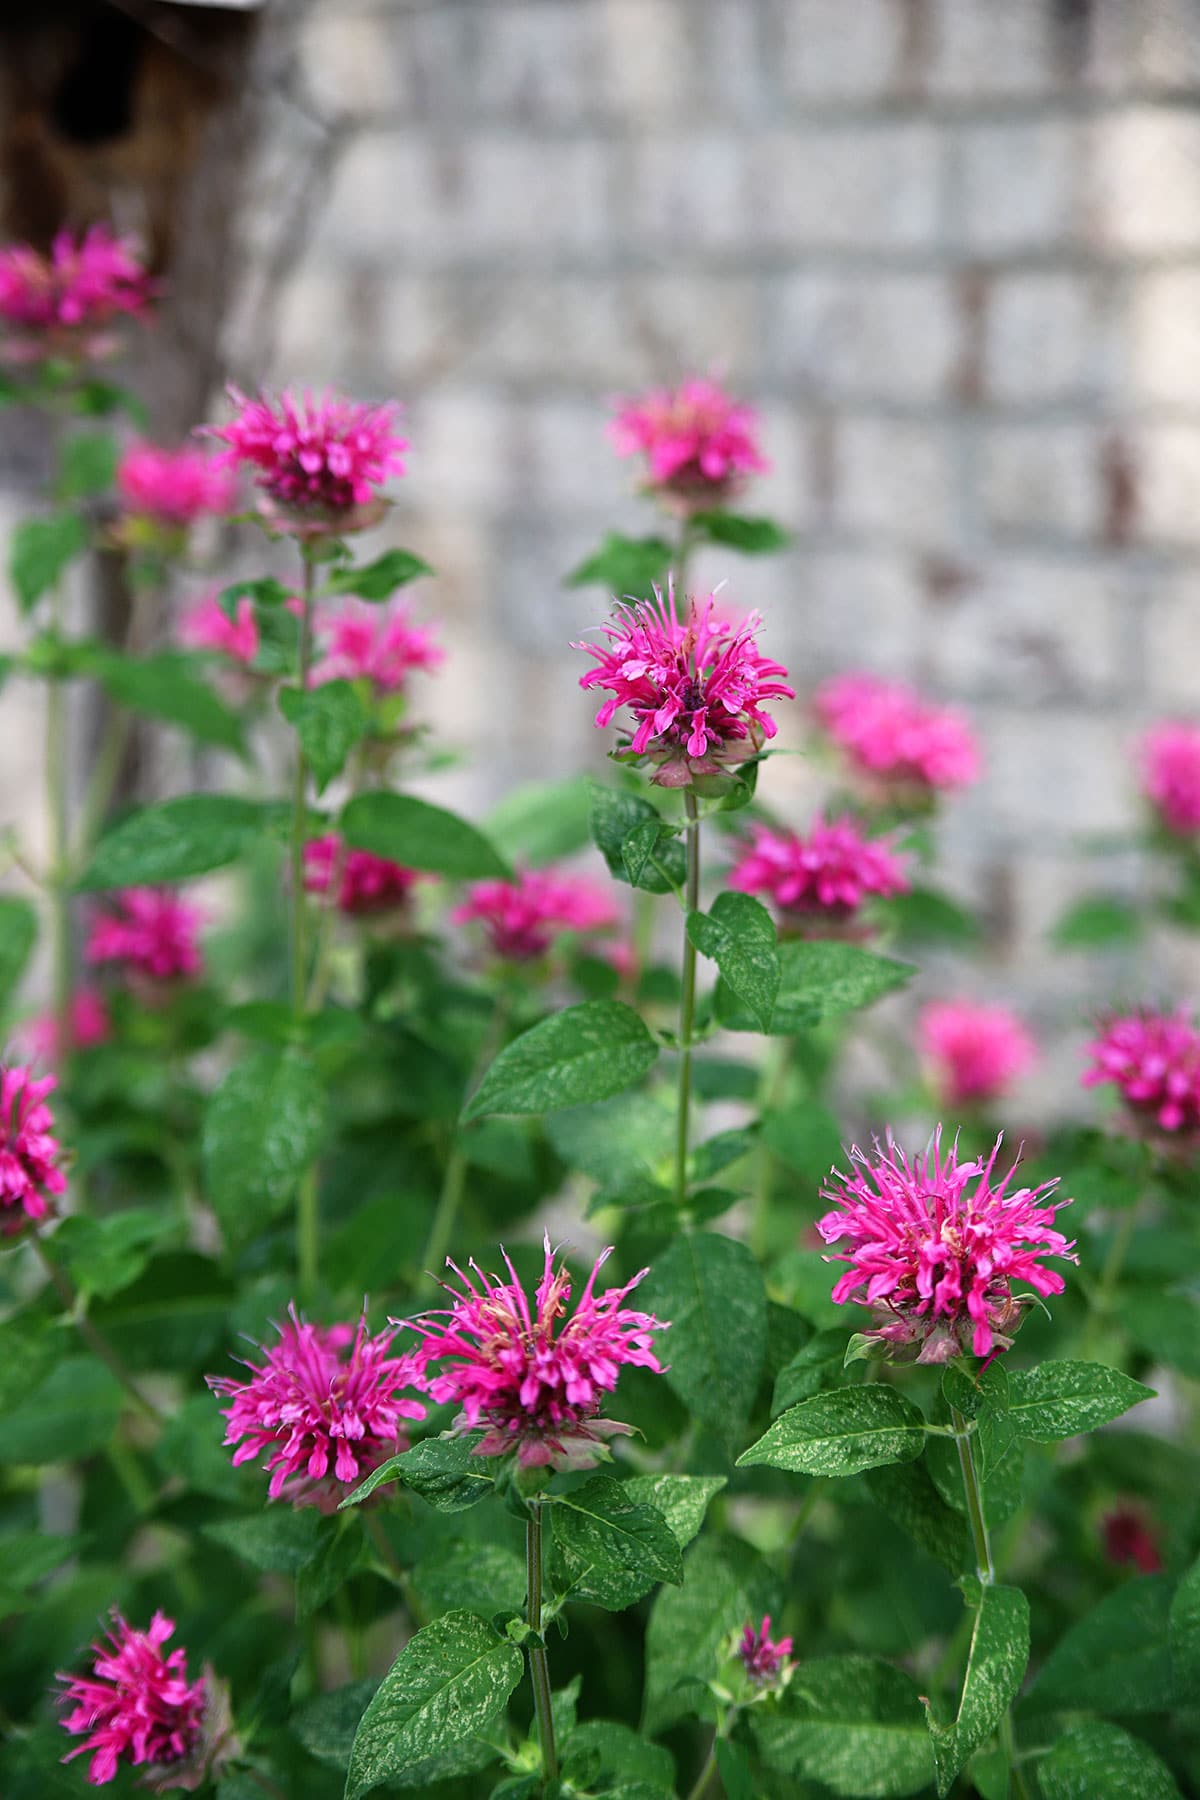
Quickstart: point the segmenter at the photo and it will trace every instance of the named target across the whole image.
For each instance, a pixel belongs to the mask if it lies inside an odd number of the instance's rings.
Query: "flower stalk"
[[[304,848],[306,835],[308,767],[302,744],[297,736],[293,794],[293,809],[290,848],[291,882],[291,1000],[293,1016],[298,1024],[306,1016],[308,995],[307,988],[306,907],[304,880]],[[319,1199],[316,1168],[314,1164],[304,1171],[297,1192],[296,1222],[298,1275],[301,1292],[308,1297],[316,1288],[319,1259]],[[302,694],[307,688],[312,657],[316,564],[307,547],[303,547],[303,601],[297,671],[297,686]]]
[[[155,1423],[161,1425],[165,1419],[158,1407],[144,1394],[131,1373],[108,1340],[88,1316],[67,1274],[51,1255],[38,1231],[31,1229],[30,1238],[38,1258],[72,1322],[95,1355],[104,1363],[140,1411]]]
[[[526,1530],[527,1621],[531,1635],[528,1644],[529,1663],[539,1741],[542,1757],[544,1788],[557,1781],[559,1772],[552,1711],[552,1700],[547,1653],[542,1640],[543,1558],[542,1501],[536,1495],[527,1501],[528,1510]]]
[[[686,879],[679,1032],[679,1051],[674,1198],[677,1209],[682,1210],[686,1202],[692,1066],[692,1048],[695,1008],[697,951],[687,932],[687,916],[699,908],[700,860],[700,822],[694,789],[689,786],[683,790],[686,819]]]
[[[69,848],[67,723],[63,680],[52,674],[47,686],[45,767],[49,849],[47,880],[50,901],[53,1011],[58,1045],[65,1046],[70,1042],[70,1005],[73,974],[73,953],[71,907],[69,889],[70,852]],[[56,584],[51,594],[51,626],[56,639],[62,634],[62,584]]]

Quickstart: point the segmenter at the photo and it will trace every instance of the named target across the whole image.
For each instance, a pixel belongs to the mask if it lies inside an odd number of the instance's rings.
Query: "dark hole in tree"
[[[82,28],[76,54],[53,97],[50,110],[53,122],[64,138],[79,144],[100,144],[126,136],[133,126],[135,86],[147,43],[146,34],[138,23],[117,11],[104,8],[88,20]]]

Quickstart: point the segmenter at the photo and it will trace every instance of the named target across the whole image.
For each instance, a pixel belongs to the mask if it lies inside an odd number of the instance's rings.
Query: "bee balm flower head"
[[[788,927],[805,935],[846,935],[869,898],[890,896],[908,891],[909,883],[902,861],[885,840],[869,840],[848,815],[829,822],[818,816],[806,836],[779,832],[765,826],[755,826],[748,845],[729,876],[729,886],[743,892],[765,896],[773,902]]]
[[[124,510],[134,520],[147,522],[166,531],[179,533],[205,515],[219,516],[231,511],[237,490],[233,472],[194,446],[169,450],[143,441],[127,448],[117,467],[117,488]]]
[[[403,455],[408,443],[396,433],[397,407],[358,403],[331,393],[248,397],[233,386],[228,391],[238,411],[229,423],[202,429],[228,446],[216,459],[222,466],[250,468],[264,497],[261,509],[269,524],[302,537],[337,535],[374,524],[386,508],[380,490],[390,475],[404,473]]]
[[[777,734],[776,723],[762,707],[771,698],[795,698],[782,665],[761,655],[755,642],[762,620],[752,612],[737,626],[717,617],[714,597],[688,601],[681,619],[672,585],[664,596],[657,588],[653,601],[621,604],[603,630],[609,645],[579,644],[598,664],[580,679],[581,688],[598,686],[611,692],[594,720],[600,729],[608,725],[623,706],[635,720],[630,750],[650,756],[658,765],[653,779],[662,786],[689,786],[696,776],[719,772],[726,764],[743,762]]]
[[[817,1229],[827,1245],[844,1245],[833,1258],[849,1265],[832,1290],[835,1304],[854,1299],[876,1309],[877,1325],[867,1335],[906,1359],[938,1364],[968,1353],[983,1357],[1009,1347],[1028,1296],[1013,1295],[1013,1283],[1025,1284],[1043,1297],[1063,1292],[1064,1278],[1041,1262],[1046,1255],[1074,1260],[1072,1246],[1054,1226],[1056,1203],[1044,1204],[1057,1182],[1009,1192],[1017,1164],[998,1180],[994,1169],[1002,1140],[998,1138],[988,1158],[959,1163],[956,1145],[942,1151],[940,1127],[924,1154],[908,1159],[889,1136],[872,1157],[853,1147],[851,1176],[835,1171],[824,1195],[835,1207],[818,1221]]]
[[[734,1650],[752,1684],[757,1687],[764,1687],[778,1682],[790,1662],[793,1649],[793,1639],[789,1636],[774,1641],[770,1637],[771,1618],[765,1614],[758,1629],[748,1621]]]
[[[70,1002],[65,1053],[93,1048],[107,1041],[111,1037],[112,1026],[107,1001],[99,990],[87,986],[77,989]],[[21,1044],[31,1060],[57,1061],[62,1053],[58,1021],[52,1012],[35,1016],[23,1022],[19,1035]]]
[[[1158,1015],[1148,1010],[1110,1019],[1087,1049],[1093,1061],[1082,1077],[1082,1085],[1115,1084],[1126,1107],[1141,1126],[1174,1137],[1195,1133],[1200,1126],[1200,1036],[1185,1012]]]
[[[1033,1065],[1037,1055],[1036,1044],[1020,1021],[1008,1008],[965,1000],[930,1002],[922,1011],[917,1028],[918,1048],[939,1098],[950,1106],[996,1099]]]
[[[58,1165],[60,1146],[53,1132],[53,1114],[44,1101],[57,1084],[54,1076],[35,1078],[29,1065],[0,1066],[0,1237],[16,1236],[27,1224],[45,1219],[52,1210],[47,1195],[61,1195],[66,1189],[66,1177]]]
[[[1177,836],[1193,836],[1200,831],[1200,726],[1183,723],[1162,723],[1146,733],[1140,744],[1142,789],[1164,827]]]
[[[451,919],[455,924],[481,923],[496,954],[514,961],[527,961],[546,954],[560,933],[602,930],[617,924],[618,912],[608,893],[587,879],[546,869],[519,873],[515,880],[492,879],[471,886],[467,899],[452,912]]]
[[[202,958],[196,935],[203,916],[198,909],[183,902],[172,889],[135,887],[108,896],[109,910],[94,921],[84,954],[88,964],[117,963],[130,975],[158,983],[191,979],[201,974]]]
[[[72,1708],[61,1721],[64,1730],[85,1740],[61,1760],[92,1752],[87,1781],[101,1786],[115,1779],[121,1762],[145,1768],[149,1786],[196,1788],[204,1775],[199,1763],[209,1696],[209,1677],[188,1681],[185,1650],[178,1648],[163,1656],[163,1647],[174,1633],[174,1621],[156,1611],[147,1631],[136,1631],[114,1610],[106,1642],[92,1645],[93,1665],[87,1676],[58,1675],[65,1685],[59,1704]]]
[[[381,914],[396,911],[406,905],[414,885],[420,878],[416,871],[364,850],[346,848],[338,834],[327,834],[304,845],[304,887],[307,892],[328,896],[339,911],[349,915]]]
[[[215,651],[247,669],[255,662],[260,646],[260,635],[252,601],[247,595],[238,598],[233,618],[224,611],[215,591],[200,598],[183,617],[180,627],[180,640],[189,649]]]
[[[463,1287],[461,1293],[446,1283],[452,1305],[410,1322],[422,1339],[418,1352],[426,1387],[434,1401],[458,1403],[457,1430],[485,1429],[474,1454],[494,1457],[515,1453],[520,1467],[588,1469],[606,1457],[608,1440],[632,1428],[600,1416],[604,1395],[614,1390],[623,1364],[662,1371],[654,1349],[654,1334],[666,1326],[652,1315],[624,1306],[624,1301],[648,1271],[644,1270],[623,1286],[595,1293],[597,1277],[611,1250],[601,1254],[572,1313],[569,1308],[573,1284],[564,1266],[556,1268],[548,1235],[544,1240],[544,1270],[531,1304],[507,1256],[508,1281],[484,1273],[472,1261],[469,1276],[449,1262]]]
[[[315,686],[335,679],[366,680],[378,696],[398,693],[406,687],[409,675],[417,670],[429,672],[441,665],[445,654],[428,627],[415,624],[405,603],[401,599],[386,607],[350,603],[323,613],[318,620],[323,654],[311,677]]]
[[[682,382],[677,389],[656,389],[634,400],[623,401],[608,431],[619,456],[643,455],[646,464],[648,488],[688,510],[716,507],[736,493],[748,474],[770,468],[758,447],[755,434],[757,419],[752,408],[733,399],[712,380],[693,377]]]
[[[980,753],[970,725],[957,710],[930,705],[912,688],[863,673],[838,677],[823,684],[817,691],[814,704],[820,722],[855,770],[872,785],[927,801],[936,793],[970,785],[980,778]]]
[[[121,316],[139,318],[146,312],[155,289],[130,240],[114,236],[105,224],[93,225],[78,239],[65,231],[56,235],[48,258],[26,244],[0,249],[0,318],[9,330],[4,355],[11,362],[33,363],[57,357],[72,360],[95,358],[110,353],[117,345],[110,327]]]
[[[414,1385],[416,1357],[390,1355],[395,1331],[370,1335],[365,1320],[321,1329],[304,1321],[293,1306],[286,1321],[277,1327],[280,1342],[262,1351],[262,1365],[248,1362],[249,1380],[209,1376],[211,1391],[229,1399],[225,1444],[235,1445],[234,1466],[267,1454],[265,1468],[271,1472],[268,1496],[333,1511],[349,1488],[407,1445],[401,1421],[425,1418],[425,1406],[402,1391]]]

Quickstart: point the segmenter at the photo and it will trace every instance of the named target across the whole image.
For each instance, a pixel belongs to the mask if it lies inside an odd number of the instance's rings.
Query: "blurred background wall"
[[[968,708],[986,744],[986,781],[950,808],[940,834],[945,884],[985,912],[993,956],[972,978],[1014,996],[1041,1026],[1075,1033],[1090,1004],[1135,977],[1111,956],[1050,959],[1044,934],[1074,894],[1101,884],[1134,891],[1145,874],[1123,840],[1138,816],[1130,748],[1141,723],[1200,703],[1200,0],[319,0],[301,15],[286,78],[262,94],[221,361],[242,382],[333,384],[407,405],[412,467],[384,536],[426,554],[440,578],[413,593],[442,624],[451,659],[420,705],[469,760],[433,790],[481,812],[514,781],[604,765],[570,642],[602,616],[603,595],[560,585],[606,527],[651,531],[655,521],[603,437],[611,396],[696,369],[716,371],[759,406],[774,472],[745,501],[796,531],[791,553],[762,561],[707,559],[697,573],[767,614],[767,642],[807,688],[832,670],[859,665],[910,678]],[[810,764],[784,758],[770,768],[763,795],[802,825],[818,794]],[[1169,997],[1196,973],[1165,934],[1128,997]],[[925,990],[956,984],[949,961],[927,973]]]

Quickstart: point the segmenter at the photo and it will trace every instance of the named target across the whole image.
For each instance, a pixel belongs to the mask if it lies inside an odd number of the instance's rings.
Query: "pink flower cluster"
[[[433,671],[444,660],[444,650],[436,643],[429,628],[414,624],[409,610],[401,599],[385,607],[350,602],[335,610],[324,610],[316,623],[322,638],[322,656],[312,674],[314,686],[336,679],[367,680],[378,696],[402,691],[413,670]]]
[[[73,1709],[61,1721],[66,1732],[86,1739],[61,1760],[92,1752],[87,1779],[92,1786],[112,1782],[122,1761],[135,1766],[149,1765],[151,1773],[168,1771],[192,1758],[200,1745],[208,1696],[205,1676],[189,1684],[184,1650],[177,1648],[164,1657],[162,1648],[175,1632],[174,1622],[158,1611],[145,1632],[132,1629],[115,1610],[106,1641],[92,1645],[93,1665],[87,1676],[58,1675],[65,1687],[59,1703]]]
[[[917,1024],[917,1045],[939,1098],[950,1106],[997,1099],[1036,1062],[1037,1046],[1019,1019],[1007,1008],[964,999],[929,1003],[923,1010]]]
[[[450,913],[454,924],[481,922],[496,955],[520,962],[544,955],[560,933],[602,930],[618,923],[618,912],[608,893],[586,878],[545,869],[519,872],[515,880],[494,879],[477,883],[469,889],[468,898]]]
[[[160,983],[193,978],[200,974],[203,962],[196,936],[203,916],[200,910],[183,902],[171,888],[132,887],[108,896],[110,911],[95,918],[85,949],[85,960],[92,965],[117,962],[126,972]]]
[[[660,764],[653,779],[665,786],[688,786],[695,776],[718,772],[723,760],[744,761],[777,733],[776,723],[761,707],[770,698],[795,698],[782,665],[760,655],[755,640],[763,621],[754,612],[735,625],[718,618],[711,594],[701,603],[689,599],[684,619],[678,616],[673,586],[668,586],[666,598],[656,588],[654,601],[619,605],[612,622],[602,628],[610,645],[575,644],[598,661],[580,680],[581,688],[603,687],[611,693],[596,715],[595,724],[604,729],[624,705],[637,721],[630,746],[635,754],[649,754]]]
[[[1168,1134],[1192,1133],[1200,1127],[1200,1035],[1184,1010],[1171,1014],[1157,1014],[1146,1010],[1110,1019],[1096,1039],[1086,1048],[1093,1061],[1081,1078],[1086,1087],[1110,1082],[1118,1088],[1125,1104],[1137,1118]]]
[[[331,833],[304,845],[304,887],[307,892],[328,896],[336,883],[335,906],[343,913],[357,915],[387,913],[404,906],[419,875],[416,871],[363,850],[345,848],[339,835]]]
[[[612,1250],[605,1250],[595,1264],[572,1315],[567,1313],[573,1285],[565,1267],[555,1268],[549,1236],[544,1237],[544,1266],[532,1307],[507,1255],[508,1282],[470,1265],[479,1285],[450,1262],[463,1292],[445,1284],[453,1304],[409,1323],[423,1338],[418,1353],[423,1382],[434,1401],[459,1405],[456,1429],[485,1428],[475,1455],[515,1454],[521,1467],[590,1468],[606,1454],[607,1441],[631,1428],[599,1416],[603,1396],[615,1389],[623,1364],[663,1371],[653,1348],[655,1333],[667,1327],[653,1316],[622,1304],[645,1275],[645,1269],[623,1286],[595,1294],[596,1278]]]
[[[836,1206],[816,1223],[826,1244],[848,1243],[833,1259],[850,1264],[832,1291],[837,1305],[852,1299],[879,1309],[880,1323],[868,1336],[921,1363],[943,1363],[969,1351],[980,1358],[1009,1347],[1028,1296],[1013,1296],[1012,1283],[1023,1282],[1045,1297],[1063,1292],[1064,1278],[1039,1260],[1049,1255],[1075,1260],[1072,1245],[1053,1226],[1056,1207],[1066,1203],[1042,1204],[1058,1183],[1008,1192],[1018,1162],[998,1181],[993,1174],[1002,1139],[998,1138],[988,1158],[959,1163],[956,1144],[943,1153],[939,1128],[926,1152],[909,1160],[889,1136],[872,1161],[856,1146],[849,1152],[856,1167],[850,1176],[833,1171],[834,1185],[821,1191]]]
[[[731,872],[728,885],[740,891],[769,897],[783,916],[842,924],[852,919],[871,896],[887,897],[908,891],[909,881],[902,861],[886,841],[868,839],[849,815],[828,822],[818,815],[806,837],[755,825],[751,840]]]
[[[1188,836],[1200,832],[1200,726],[1168,722],[1157,725],[1144,735],[1140,747],[1140,760],[1143,791],[1166,828],[1177,835]]]
[[[47,1217],[52,1209],[46,1195],[60,1195],[66,1190],[66,1177],[58,1165],[61,1147],[53,1133],[53,1115],[44,1100],[57,1084],[54,1076],[35,1078],[29,1065],[0,1066],[0,1237],[17,1235],[30,1221],[37,1222]]]
[[[107,1001],[98,989],[82,986],[72,997],[69,1011],[66,1053],[95,1047],[107,1041],[111,1035],[112,1026]],[[58,1019],[52,1014],[47,1013],[25,1020],[20,1029],[20,1042],[31,1060],[56,1061],[60,1055]]]
[[[692,377],[673,389],[656,389],[637,399],[624,401],[608,430],[619,456],[644,455],[647,464],[648,484],[694,507],[714,506],[736,491],[745,475],[770,468],[755,440],[756,414],[750,407],[733,399],[714,380]]]
[[[349,1488],[407,1445],[400,1421],[424,1419],[425,1405],[401,1393],[414,1384],[418,1358],[391,1356],[394,1330],[371,1336],[365,1321],[322,1328],[306,1323],[292,1306],[288,1320],[277,1326],[279,1343],[261,1351],[263,1364],[246,1363],[251,1378],[208,1377],[211,1391],[229,1399],[225,1444],[237,1446],[232,1460],[235,1466],[269,1453],[264,1467],[271,1473],[268,1496],[332,1511]]]
[[[981,758],[971,726],[957,710],[932,705],[905,684],[885,681],[871,674],[859,673],[833,678],[818,689],[814,703],[820,723],[858,771],[872,779],[905,788],[946,791],[970,785],[980,777]]]
[[[130,240],[116,237],[104,224],[93,225],[78,240],[65,230],[56,235],[48,258],[27,244],[0,249],[0,316],[15,333],[9,359],[27,362],[56,354],[97,353],[108,347],[101,330],[119,316],[141,317],[156,291]]]
[[[270,516],[280,525],[320,534],[327,530],[346,531],[374,522],[382,505],[378,491],[390,475],[404,473],[403,453],[409,445],[396,431],[398,412],[396,406],[361,404],[332,393],[299,397],[287,391],[276,397],[264,393],[252,399],[233,386],[228,391],[238,413],[228,424],[202,428],[227,446],[216,460],[226,467],[246,466],[256,471],[256,484],[268,498]]]
[[[1133,1566],[1142,1574],[1153,1574],[1163,1570],[1164,1564],[1156,1533],[1142,1508],[1125,1501],[1104,1514],[1101,1520],[1101,1526],[1105,1555],[1112,1564]]]
[[[247,668],[256,660],[260,644],[260,635],[252,600],[246,595],[238,599],[234,618],[230,618],[221,607],[217,592],[213,591],[200,598],[183,617],[180,627],[180,641],[188,648],[214,651]]]
[[[760,1626],[756,1629],[751,1621],[746,1624],[736,1649],[736,1654],[751,1682],[759,1687],[776,1681],[790,1659],[793,1651],[793,1639],[789,1636],[773,1641],[769,1635],[771,1623],[770,1615],[764,1615]]]
[[[195,448],[168,449],[144,441],[128,447],[117,466],[118,493],[127,512],[169,528],[184,528],[205,515],[219,516],[231,511],[236,493],[236,480],[229,469],[218,466],[216,460]]]

